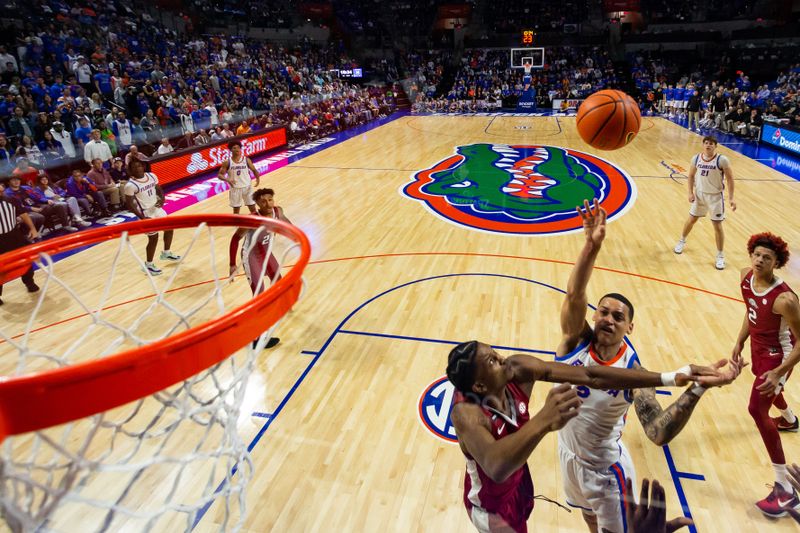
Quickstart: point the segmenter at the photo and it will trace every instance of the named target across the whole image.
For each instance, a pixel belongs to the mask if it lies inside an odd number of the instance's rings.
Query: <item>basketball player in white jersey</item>
[[[218,173],[218,178],[229,183],[231,187],[229,194],[230,205],[233,209],[233,214],[238,214],[242,205],[246,205],[252,214],[256,213],[255,203],[252,197],[251,171],[255,177],[255,186],[259,186],[260,178],[259,173],[250,159],[242,154],[242,147],[240,141],[232,141],[228,146],[230,153],[230,158],[224,162]]]
[[[681,237],[674,249],[675,254],[681,254],[685,247],[687,237],[698,219],[708,214],[714,227],[717,252],[715,267],[720,270],[725,269],[724,251],[724,234],[722,224],[725,218],[724,190],[726,181],[728,188],[728,197],[731,209],[735,212],[737,207],[734,197],[734,178],[731,166],[727,157],[716,153],[717,141],[714,136],[704,136],[703,141],[703,151],[693,157],[688,176],[689,201],[691,205],[688,218],[684,225]]]
[[[159,184],[157,176],[152,173],[145,172],[145,165],[141,160],[133,159],[128,167],[130,178],[124,187],[124,191],[127,208],[140,219],[167,217],[167,213],[163,210],[164,194]],[[162,274],[162,270],[157,267],[153,261],[158,242],[158,232],[148,233],[148,243],[146,249],[145,271],[154,276]],[[173,230],[166,230],[164,234],[164,249],[160,256],[160,260],[178,261],[181,257],[170,250],[173,236]]]
[[[649,439],[658,446],[666,444],[681,431],[706,388],[730,383],[738,376],[745,363],[737,361],[724,368],[727,363],[724,358],[710,367],[719,373],[715,377],[691,386],[668,409],[662,409],[652,388],[628,390],[595,390],[582,386],[576,388],[583,401],[579,414],[558,432],[559,452],[566,499],[569,505],[581,509],[591,532],[624,533],[627,529],[623,499],[626,478],[632,479],[635,487],[635,471],[629,454],[621,440],[627,410],[632,402]],[[577,366],[595,367],[642,368],[637,354],[624,338],[633,331],[633,305],[622,294],[610,293],[601,298],[592,316],[593,328],[586,320],[587,297],[586,287],[606,233],[606,214],[595,199],[594,209],[584,202],[584,211],[578,210],[583,219],[586,241],[569,278],[566,297],[561,310],[562,339],[556,351],[556,361]],[[696,368],[683,367],[681,373],[698,372]]]
[[[240,240],[244,238],[240,253],[242,264],[252,292],[254,296],[261,293],[280,278],[280,265],[272,251],[274,233],[263,228],[255,229],[239,228],[232,236],[229,247],[229,253],[230,275],[232,280],[238,268],[236,261]],[[290,220],[286,217],[282,208],[274,204],[274,189],[257,189],[253,194],[253,199],[258,208],[257,214],[266,218],[273,218],[291,224]],[[265,347],[270,348],[278,344],[280,339],[272,336]]]

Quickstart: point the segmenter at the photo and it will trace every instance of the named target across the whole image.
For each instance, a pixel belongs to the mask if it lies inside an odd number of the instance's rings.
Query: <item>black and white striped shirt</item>
[[[23,212],[18,205],[14,203],[0,194],[0,235],[4,235],[14,230],[17,225],[17,221],[16,220],[17,216]]]

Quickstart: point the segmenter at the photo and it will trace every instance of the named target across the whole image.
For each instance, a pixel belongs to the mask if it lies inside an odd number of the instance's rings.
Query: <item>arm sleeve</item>
[[[230,242],[229,249],[229,265],[232,266],[236,265],[236,256],[238,251],[240,239],[240,236],[237,230],[233,235]]]

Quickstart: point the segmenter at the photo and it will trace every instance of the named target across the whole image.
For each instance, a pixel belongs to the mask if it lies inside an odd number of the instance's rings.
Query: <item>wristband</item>
[[[678,373],[688,376],[692,375],[691,367],[687,365],[677,370],[677,371],[662,373],[661,376],[662,385],[672,387],[677,386],[676,381],[676,377]]]
[[[692,394],[693,394],[699,397],[703,397],[702,396],[708,389],[700,385],[696,384],[689,390]]]

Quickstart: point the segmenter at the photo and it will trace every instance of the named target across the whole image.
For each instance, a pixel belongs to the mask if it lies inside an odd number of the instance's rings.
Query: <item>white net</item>
[[[240,431],[240,413],[257,356],[271,337],[274,326],[257,339],[242,339],[243,348],[231,346],[232,356],[192,377],[142,399],[74,422],[7,438],[0,447],[0,512],[11,531],[190,531],[202,520],[203,530],[237,531],[245,515],[245,488],[253,466]],[[118,240],[96,245],[57,261],[43,253],[38,260],[36,278],[42,288],[27,320],[0,324],[0,372],[6,376],[25,376],[115,354],[127,349],[148,344],[219,317],[253,297],[247,280],[229,278],[228,243],[236,228],[201,226],[175,232],[172,249],[182,258],[162,266],[164,274],[156,278],[144,270],[145,237],[122,234]],[[237,260],[255,257],[256,252],[274,260],[259,266],[251,260],[248,278],[261,279],[268,288],[278,277],[285,260],[298,245],[262,227],[251,231]],[[64,323],[53,323],[54,308]],[[106,271],[105,280],[92,274],[96,271]]]

